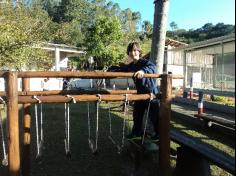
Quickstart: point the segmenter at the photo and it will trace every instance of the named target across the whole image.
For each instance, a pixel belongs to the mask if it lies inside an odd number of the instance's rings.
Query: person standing
[[[156,79],[152,78],[145,78],[143,74],[153,74],[157,73],[156,65],[146,59],[141,58],[142,54],[141,48],[138,42],[130,42],[127,48],[127,54],[132,63],[121,67],[110,67],[107,71],[122,72],[134,72],[133,80],[135,84],[137,90],[137,94],[144,94],[148,93],[156,95],[159,91],[159,90],[156,84]],[[148,116],[149,119],[153,128],[153,131],[147,131],[148,136],[150,137],[152,141],[158,141],[159,139],[158,127],[159,115],[159,104],[160,104],[158,99],[150,100],[139,100],[134,102],[133,113],[133,120],[134,124],[131,133],[127,137],[128,140],[141,139],[144,133],[143,128],[143,119],[145,112],[148,108],[150,101],[150,108]]]

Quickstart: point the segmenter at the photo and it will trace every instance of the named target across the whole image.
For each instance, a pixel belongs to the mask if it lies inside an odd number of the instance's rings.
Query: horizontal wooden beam
[[[63,71],[28,71],[24,72],[17,72],[18,78],[39,78],[46,77],[65,78],[107,78],[132,78],[134,74],[135,73],[117,72],[104,72],[100,71],[96,72],[83,72],[77,71],[73,72]],[[144,77],[151,78],[161,78],[163,74],[144,74]],[[172,78],[175,79],[183,79],[183,76],[179,75],[172,75]],[[0,72],[0,77],[4,77],[4,76],[6,72]]]
[[[83,89],[79,90],[58,90],[40,91],[19,91],[18,94],[19,96],[26,95],[32,96],[35,95],[66,95],[68,94],[73,95],[90,94],[136,94],[137,92],[137,90],[118,90],[100,89]],[[4,91],[0,91],[0,96],[6,96],[6,93]]]
[[[70,96],[72,95],[66,96],[68,95],[60,95],[42,96],[37,96],[37,97],[41,102],[42,103],[68,103],[73,102],[73,98],[76,102],[87,102],[100,101],[98,100],[105,101],[125,101],[126,99],[129,101],[146,100],[150,99],[150,94],[146,94],[126,95],[108,95],[100,94],[98,95],[78,95]],[[39,103],[39,101],[35,98],[32,96],[18,96],[18,102],[19,104],[30,103]]]

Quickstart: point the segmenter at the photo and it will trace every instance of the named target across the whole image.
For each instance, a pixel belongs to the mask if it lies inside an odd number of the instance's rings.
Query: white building
[[[55,71],[66,70],[68,66],[68,61],[70,57],[79,56],[80,56],[83,54],[85,54],[85,52],[81,50],[78,50],[76,47],[64,45],[65,44],[57,44],[48,43],[43,46],[44,47],[39,47],[46,50],[53,56],[52,58],[54,62],[53,66],[50,70]],[[31,78],[30,81],[30,90],[33,90],[37,91],[43,90],[43,84],[44,78]],[[48,84],[49,90],[61,90],[62,88],[62,78],[49,78]],[[2,78],[0,78],[0,91],[4,91],[5,90],[5,86],[4,79]],[[18,84],[18,89],[21,90],[21,79],[19,79]]]
[[[168,54],[167,61],[168,59],[167,70],[174,74],[178,74],[183,73],[184,77],[184,81],[182,85],[183,89],[189,89],[191,80],[196,91],[199,89],[207,93],[212,92],[218,93],[223,95],[222,93],[226,94],[228,92],[235,93],[235,34],[230,34],[232,35],[228,35],[200,42],[195,43],[177,48],[168,49],[167,52]]]

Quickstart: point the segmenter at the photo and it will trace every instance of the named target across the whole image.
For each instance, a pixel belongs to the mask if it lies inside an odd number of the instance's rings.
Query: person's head
[[[129,44],[127,48],[127,55],[134,61],[132,62],[137,62],[140,58],[142,55],[142,51],[140,46],[138,42],[133,42],[129,43]]]

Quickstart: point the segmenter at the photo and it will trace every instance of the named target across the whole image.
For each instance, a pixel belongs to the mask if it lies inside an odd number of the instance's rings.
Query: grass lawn
[[[70,124],[70,145],[72,157],[71,159],[66,158],[64,143],[65,134],[64,111],[64,104],[52,104],[43,106],[44,124],[44,147],[41,159],[36,160],[36,144],[34,106],[32,106],[32,126],[31,130],[32,134],[31,157],[31,176],[38,176],[97,176],[101,175],[106,176],[128,176],[132,175],[149,176],[156,176],[157,168],[156,162],[152,160],[154,158],[143,158],[143,162],[139,168],[132,158],[125,152],[119,155],[115,147],[108,138],[109,132],[109,123],[108,112],[106,103],[102,103],[100,107],[99,120],[99,129],[98,152],[97,156],[92,154],[88,146],[88,132],[87,109],[87,103],[81,103],[77,104],[71,104],[70,115],[71,119]],[[192,135],[234,156],[235,154],[235,141],[203,129],[199,129],[182,121],[173,118],[171,123],[172,127],[181,131]],[[131,110],[129,111],[129,115],[124,116],[121,108],[117,108],[112,111],[112,124],[113,136],[118,143],[121,143],[122,137],[122,129],[123,117],[132,119]],[[90,103],[91,129],[91,137],[95,139],[96,119],[96,107],[95,103]],[[227,175],[231,175],[212,165],[212,176]],[[0,175],[3,176],[7,175],[6,168],[0,165]],[[0,146],[0,156],[2,159],[2,146]],[[112,103],[112,106],[117,106],[121,103]],[[177,147],[176,143],[171,143],[173,148]],[[126,134],[129,133],[130,128],[126,130]],[[133,124],[129,120],[129,127]],[[175,163],[173,159],[172,163],[173,167]],[[22,113],[20,110],[20,116]]]

